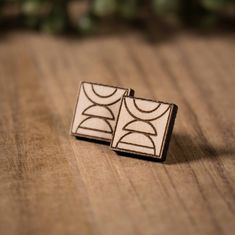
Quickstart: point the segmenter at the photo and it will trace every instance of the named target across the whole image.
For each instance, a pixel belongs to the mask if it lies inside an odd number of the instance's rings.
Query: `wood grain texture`
[[[234,107],[235,71],[235,52],[234,35],[202,36],[185,33],[180,33],[173,38],[154,44],[147,42],[140,36],[133,34],[110,36],[80,40],[69,38],[58,38],[21,32],[15,32],[0,38],[0,199],[0,234],[9,235],[96,234],[100,235],[165,234],[187,235],[200,234],[231,234],[235,229],[235,175],[234,162],[235,148],[234,143],[235,111]],[[82,80],[133,88],[138,96],[176,103],[179,107],[174,133],[167,159],[165,164],[120,156],[110,150],[107,146],[79,140],[68,135],[79,82]]]

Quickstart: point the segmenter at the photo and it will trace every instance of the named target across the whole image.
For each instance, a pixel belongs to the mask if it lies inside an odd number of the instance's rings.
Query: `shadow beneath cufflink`
[[[167,158],[165,162],[165,164],[178,164],[196,161],[204,159],[216,160],[219,156],[228,157],[232,157],[233,154],[235,154],[235,148],[227,146],[214,146],[208,142],[208,140],[204,137],[192,137],[185,134],[181,134],[175,133],[177,134],[173,134],[170,145]]]
[[[165,159],[159,159],[151,157],[144,156],[136,154],[121,152],[119,151],[115,151],[119,156],[123,157],[134,158],[140,160],[162,163],[169,165],[187,163],[204,159],[216,160],[219,156],[228,157],[232,157],[235,152],[235,148],[227,146],[214,146],[210,144],[206,138],[198,137],[194,138],[185,134],[179,134],[177,133],[172,136],[169,147],[168,152]]]
[[[157,162],[160,163],[164,161],[164,160],[156,158],[144,156],[137,154],[123,152],[119,151],[115,151],[117,154],[118,155],[121,157],[133,158],[135,159],[147,161],[153,162]]]
[[[151,157],[144,156],[136,154],[128,153],[114,150],[115,153],[120,156],[123,157],[133,158],[146,161],[157,162],[163,162],[163,160]],[[86,137],[76,136],[75,137],[76,139],[82,141],[93,143],[109,146],[110,146],[110,143],[102,140],[91,139]]]
[[[105,145],[109,146],[110,144],[111,143],[103,140],[89,139],[91,138],[81,137],[75,136],[75,137],[77,140],[89,142],[99,144]]]
[[[171,139],[167,155],[166,154],[166,159],[161,159],[130,153],[123,152],[115,150],[116,154],[122,157],[132,158],[140,160],[152,162],[163,163],[168,165],[179,164],[187,163],[204,159],[216,160],[219,156],[228,157],[232,157],[233,154],[235,154],[235,148],[227,146],[214,146],[210,144],[206,138],[200,137],[192,137],[188,135],[176,133],[171,138]],[[74,137],[79,140],[109,146],[111,143],[101,140],[90,139],[85,137],[78,137]]]

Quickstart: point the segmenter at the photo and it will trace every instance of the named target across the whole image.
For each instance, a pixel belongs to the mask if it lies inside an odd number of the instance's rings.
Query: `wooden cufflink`
[[[124,152],[134,154],[150,157],[163,161],[165,160],[171,135],[178,107],[177,109],[177,105],[160,102],[138,98],[130,97],[123,97],[122,104],[120,109],[116,126],[114,131],[113,138],[111,144],[111,148],[116,151]]]
[[[113,132],[116,124],[117,118],[121,104],[123,96],[129,96],[134,94],[134,90],[93,83],[87,82],[82,82],[80,86],[79,94],[77,100],[74,112],[71,128],[71,135],[110,142],[113,136]]]

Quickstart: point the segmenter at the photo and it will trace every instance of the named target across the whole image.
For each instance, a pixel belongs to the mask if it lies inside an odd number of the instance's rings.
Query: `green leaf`
[[[93,2],[92,9],[93,13],[98,16],[102,17],[103,16],[110,15],[114,13],[115,13],[117,7],[117,3],[116,0],[94,0]]]
[[[82,34],[87,34],[93,31],[94,27],[93,25],[93,21],[91,17],[92,16],[86,15],[84,16],[83,16],[79,19],[78,24],[78,28],[79,32],[84,33]]]
[[[224,0],[202,0],[202,5],[209,10],[218,10],[225,5],[228,1]]]
[[[54,5],[49,15],[45,18],[43,23],[42,24],[42,30],[48,33],[56,34],[57,33],[61,33],[65,30],[68,25],[68,21],[67,8],[65,2],[64,3],[63,1],[59,4]]]
[[[123,1],[119,1],[118,6],[118,13],[123,17],[127,19],[132,19],[136,16],[137,12],[138,4],[137,0],[121,0]]]
[[[37,15],[40,11],[43,5],[44,0],[24,0],[21,7],[22,12],[26,15]]]
[[[153,6],[154,10],[157,15],[163,15],[176,12],[179,10],[180,2],[180,0],[153,0]]]

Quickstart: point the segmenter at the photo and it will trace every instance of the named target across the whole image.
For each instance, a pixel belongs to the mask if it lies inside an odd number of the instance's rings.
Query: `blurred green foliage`
[[[99,30],[99,22],[109,21],[124,22],[130,23],[135,21],[142,22],[151,21],[151,25],[160,22],[177,22],[177,24],[185,24],[196,27],[208,28],[217,25],[218,22],[224,19],[233,24],[235,17],[235,0],[82,0],[0,0],[0,26],[4,27],[9,21],[14,22],[18,25],[44,31],[51,33],[60,33],[68,31],[75,31],[85,34]]]

